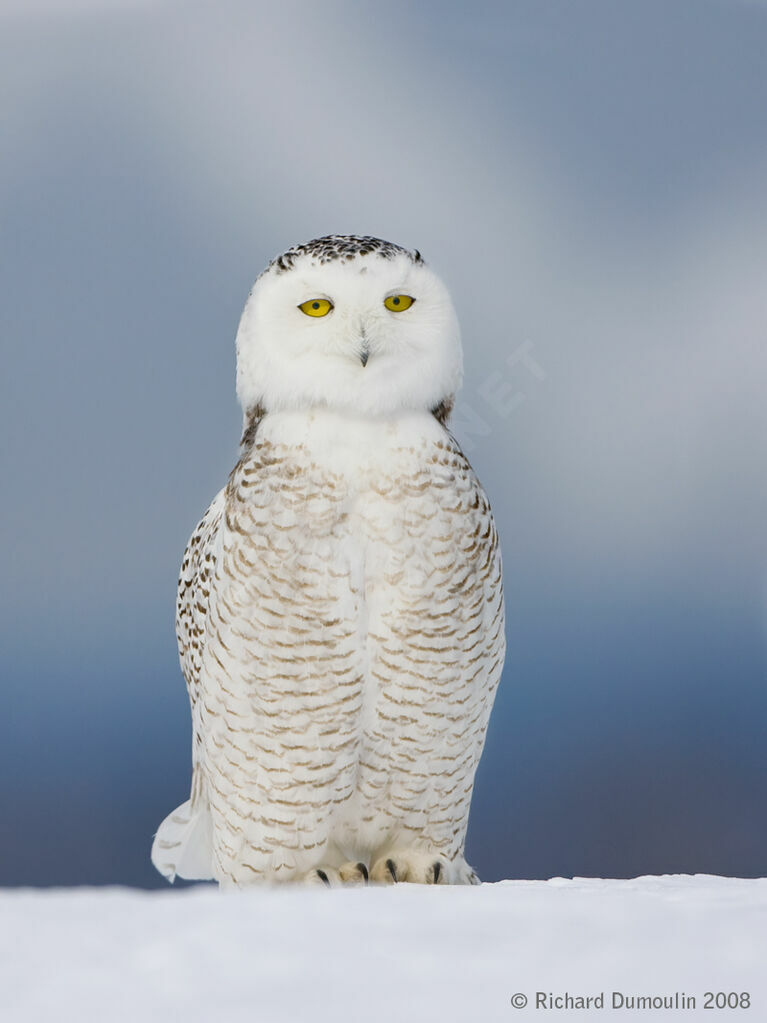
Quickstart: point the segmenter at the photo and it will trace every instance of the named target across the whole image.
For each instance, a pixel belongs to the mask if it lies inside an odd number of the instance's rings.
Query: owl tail
[[[177,876],[190,880],[213,880],[212,855],[212,822],[207,802],[193,811],[189,799],[167,816],[160,826],[154,839],[151,852],[151,860],[156,869],[172,883]]]

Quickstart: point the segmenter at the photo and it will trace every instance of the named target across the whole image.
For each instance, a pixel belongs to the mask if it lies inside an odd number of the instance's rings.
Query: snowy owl
[[[300,880],[324,884],[379,882],[477,883],[463,851],[473,784],[504,657],[504,615],[499,544],[488,499],[446,424],[463,371],[459,327],[447,289],[418,253],[373,237],[329,236],[293,247],[271,262],[251,290],[237,333],[237,393],[245,416],[240,459],[192,535],[182,563],[177,600],[177,636],[193,717],[193,771],[190,798],[162,821],[154,841],[151,860],[166,878],[216,879],[222,886]]]

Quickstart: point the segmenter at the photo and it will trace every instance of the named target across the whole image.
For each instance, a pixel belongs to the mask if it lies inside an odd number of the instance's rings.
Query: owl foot
[[[447,859],[435,854],[412,850],[392,852],[376,861],[372,868],[370,875],[371,881],[388,884],[403,882],[423,884],[453,884],[451,867]]]
[[[310,871],[304,876],[304,881],[309,884],[331,887],[338,887],[344,885],[364,885],[368,883],[368,871],[366,865],[361,862],[349,862],[338,868],[327,866],[321,866]]]

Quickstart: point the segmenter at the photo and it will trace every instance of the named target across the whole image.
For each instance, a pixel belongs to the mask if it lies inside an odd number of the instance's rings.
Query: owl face
[[[266,412],[324,407],[343,412],[377,416],[405,410],[430,410],[455,393],[463,376],[460,337],[456,316],[446,287],[420,257],[389,243],[353,236],[333,236],[300,246],[278,257],[257,281],[244,310],[237,337],[237,393],[245,412],[260,405]]]

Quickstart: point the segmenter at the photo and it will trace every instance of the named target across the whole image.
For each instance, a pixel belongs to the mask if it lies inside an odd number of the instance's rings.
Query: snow
[[[287,888],[222,893],[210,885],[159,893],[122,889],[7,890],[0,892],[0,1021],[11,1023],[51,1020],[114,1023],[162,1020],[265,1023],[288,1021],[449,1021],[604,1020],[638,1016],[665,1019],[767,1018],[767,880],[676,875],[628,880],[572,879],[510,881],[465,888],[401,886],[335,890]],[[642,1010],[611,1007],[613,990],[627,996],[695,996],[696,1008]],[[535,1008],[536,991],[562,996],[604,996],[604,1009]],[[750,992],[751,1010],[703,1009],[706,992]],[[526,1009],[511,1006],[515,993],[529,999]]]

